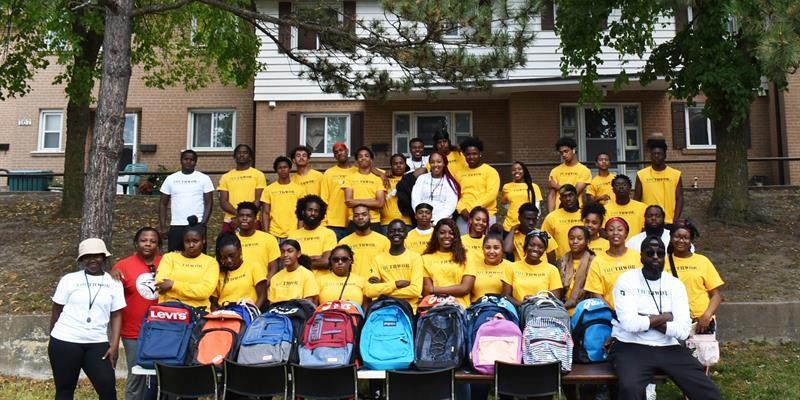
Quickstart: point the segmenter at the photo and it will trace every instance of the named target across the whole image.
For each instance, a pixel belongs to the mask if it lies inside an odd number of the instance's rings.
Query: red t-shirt
[[[121,337],[129,339],[136,339],[144,316],[148,307],[158,303],[158,293],[155,288],[155,282],[154,275],[146,264],[138,255],[134,254],[119,261],[113,268],[119,270],[123,275],[122,283],[124,288],[124,295],[127,306],[122,309],[122,316]],[[154,265],[157,267],[161,259],[161,255],[157,255],[154,260]]]

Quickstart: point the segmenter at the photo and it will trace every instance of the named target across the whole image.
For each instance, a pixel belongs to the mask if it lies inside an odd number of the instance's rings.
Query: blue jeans
[[[345,237],[350,233],[349,229],[346,227],[340,227],[328,226],[328,228],[332,230],[336,234],[337,242],[344,238]]]

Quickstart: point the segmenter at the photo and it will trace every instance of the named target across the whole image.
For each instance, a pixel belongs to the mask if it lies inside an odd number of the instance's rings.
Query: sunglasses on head
[[[656,256],[660,258],[665,257],[666,253],[665,251],[661,249],[657,250],[651,249],[649,249],[644,251],[645,255],[649,257],[654,257]]]
[[[349,257],[331,257],[330,260],[333,263],[345,263],[351,260],[350,259]]]

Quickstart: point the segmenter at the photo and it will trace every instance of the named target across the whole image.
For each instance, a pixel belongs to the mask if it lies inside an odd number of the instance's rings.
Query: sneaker
[[[657,397],[656,392],[656,385],[652,383],[647,385],[646,390],[646,399],[649,400],[656,400]]]

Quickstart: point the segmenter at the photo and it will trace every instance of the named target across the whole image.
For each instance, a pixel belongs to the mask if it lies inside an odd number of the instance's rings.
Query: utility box
[[[52,180],[52,176],[35,175],[38,174],[47,174],[53,172],[49,170],[18,170],[16,171],[10,171],[8,178],[9,191],[15,192],[47,191]]]

